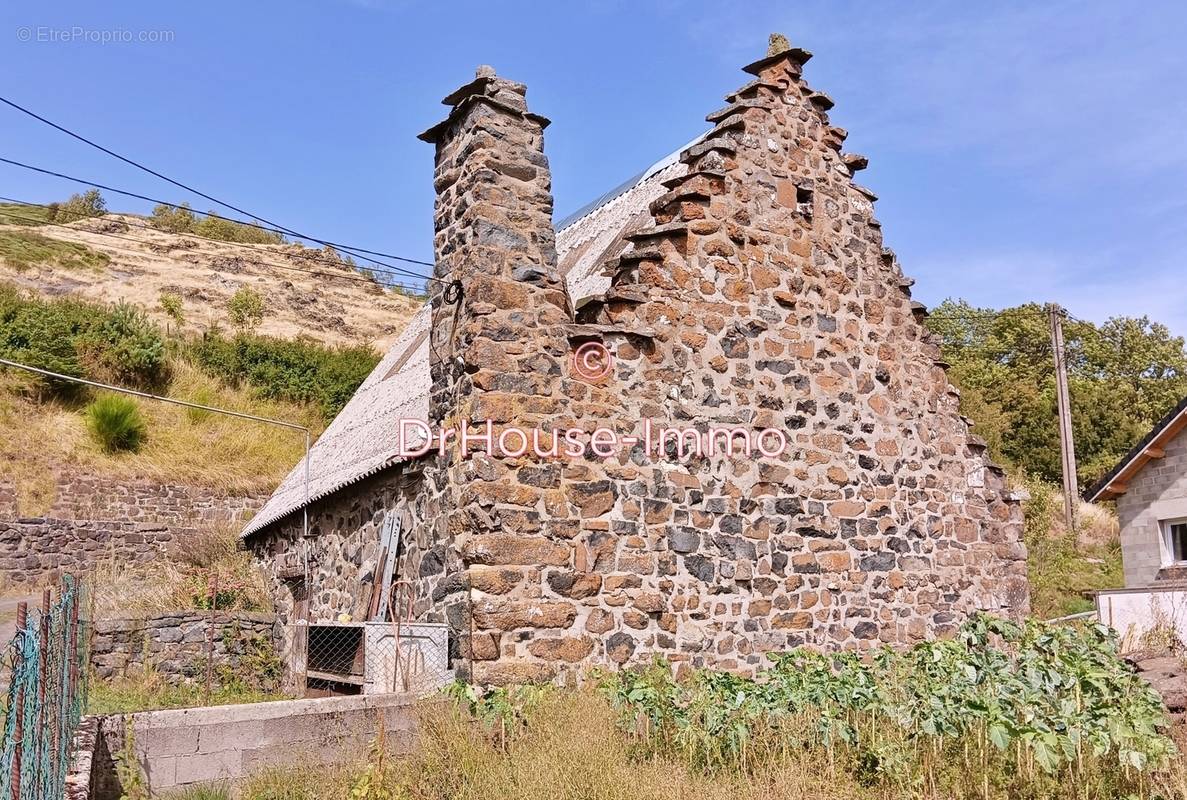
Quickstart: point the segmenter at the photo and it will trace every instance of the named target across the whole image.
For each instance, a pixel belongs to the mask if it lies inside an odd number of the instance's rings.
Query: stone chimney
[[[527,110],[525,85],[501,78],[486,66],[478,68],[475,79],[448,95],[443,102],[451,108],[446,118],[419,137],[435,145],[435,281],[431,285],[431,379],[430,422],[445,429],[494,423],[496,436],[504,429],[550,428],[567,407],[561,384],[568,345],[563,326],[571,320],[570,303],[557,269],[550,170],[543,152],[543,131],[549,120]],[[434,590],[433,603],[444,605],[463,672],[474,662],[498,658],[498,637],[474,631],[474,590],[485,588],[483,566],[531,564],[541,547],[560,550],[542,537],[542,484],[559,482],[559,470],[542,469],[530,460],[483,455],[481,444],[462,459],[455,448],[426,462],[426,484],[431,495],[426,517],[434,521],[434,539],[447,544],[449,584]],[[507,567],[497,572],[504,580],[519,573]]]
[[[527,110],[525,85],[496,76],[491,66],[480,66],[474,79],[445,97],[443,103],[451,107],[447,117],[418,137],[435,145],[435,278],[430,295],[433,313],[432,332],[433,420],[440,421],[455,411],[452,397],[468,394],[473,388],[506,390],[515,380],[496,380],[493,370],[504,376],[518,371],[515,357],[526,352],[511,342],[530,340],[536,330],[569,320],[569,302],[557,270],[550,169],[543,151],[543,131],[550,121]]]

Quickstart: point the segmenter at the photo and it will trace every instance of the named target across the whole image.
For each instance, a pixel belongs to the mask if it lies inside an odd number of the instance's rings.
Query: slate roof
[[[306,498],[304,458],[293,468],[257,515],[246,526],[241,536],[248,537],[304,507],[401,461],[397,454],[400,418],[428,419],[430,383],[428,333],[431,313],[427,304],[419,310],[403,333],[310,450],[308,502]],[[649,204],[667,191],[661,182],[683,174],[687,167],[677,157],[687,144],[558,224],[557,241],[558,266],[576,308],[606,292],[611,278],[601,273],[604,264],[630,247],[624,236],[651,223]]]

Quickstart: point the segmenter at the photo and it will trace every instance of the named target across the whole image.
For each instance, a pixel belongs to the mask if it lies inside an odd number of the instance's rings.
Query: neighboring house
[[[1112,471],[1088,492],[1090,502],[1115,500],[1120,526],[1120,535],[1126,587],[1130,589],[1149,587],[1157,582],[1187,580],[1187,433],[1187,398],[1183,399]]]
[[[773,36],[769,55],[744,69],[754,78],[707,117],[711,130],[556,227],[542,132],[548,121],[527,109],[525,86],[498,77],[488,68],[446,98],[447,118],[420,137],[436,146],[435,281],[428,302],[312,449],[308,471],[299,463],[243,533],[275,579],[278,611],[297,646],[306,618],[311,632],[384,615],[375,584],[391,585],[392,609],[449,626],[451,667],[477,683],[571,678],[592,666],[638,663],[660,654],[674,661],[753,671],[769,652],[800,646],[865,648],[949,633],[974,609],[1019,616],[1028,609],[1021,508],[964,418],[935,341],[873,214],[873,194],[851,180],[867,160],[840,150],[847,133],[828,122],[829,97],[806,86],[800,71],[810,55]],[[652,451],[640,444],[574,459],[514,454],[509,447],[463,457],[454,448],[405,459],[399,452],[402,418],[545,431],[543,451],[554,433],[603,427],[643,442],[646,425],[781,433],[789,446],[779,453],[714,451],[683,457],[674,441]],[[571,354],[591,342],[614,353],[607,375],[581,374]]]

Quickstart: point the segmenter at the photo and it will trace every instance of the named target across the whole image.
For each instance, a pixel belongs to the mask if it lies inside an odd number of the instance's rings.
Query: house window
[[[1163,526],[1165,538],[1166,552],[1172,565],[1187,564],[1187,519],[1165,520]]]

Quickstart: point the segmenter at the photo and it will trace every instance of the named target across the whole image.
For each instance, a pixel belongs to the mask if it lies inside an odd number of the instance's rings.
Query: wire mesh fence
[[[296,661],[302,665],[306,696],[345,694],[406,693],[422,695],[435,691],[451,681],[454,673],[449,669],[449,641],[447,624],[413,621],[411,607],[404,597],[412,588],[393,583],[389,602],[373,604],[369,619],[358,621],[343,619],[306,623],[297,621],[298,634],[292,638],[303,645],[304,652]]]
[[[3,724],[0,739],[0,786],[11,800],[40,800],[62,796],[72,740],[86,703],[89,625],[80,615],[85,603],[85,585],[67,575],[56,590],[44,589],[41,606],[31,613],[24,602],[17,609],[16,632],[5,653],[5,677],[8,683],[3,711]]]

